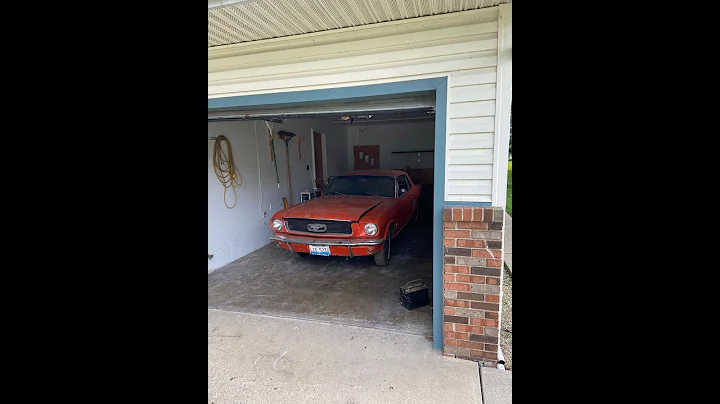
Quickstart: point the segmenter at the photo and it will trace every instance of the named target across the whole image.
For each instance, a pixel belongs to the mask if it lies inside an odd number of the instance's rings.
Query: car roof
[[[347,172],[340,174],[340,176],[361,175],[384,176],[398,177],[396,176],[407,174],[406,172],[399,170],[358,170],[356,171]]]

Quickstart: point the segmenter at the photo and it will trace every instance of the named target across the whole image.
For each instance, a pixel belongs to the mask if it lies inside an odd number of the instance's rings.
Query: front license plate
[[[329,246],[317,246],[311,245],[309,246],[310,252],[310,254],[313,255],[330,256],[330,251]]]

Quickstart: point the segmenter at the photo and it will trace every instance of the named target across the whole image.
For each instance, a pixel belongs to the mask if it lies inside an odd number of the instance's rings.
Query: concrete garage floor
[[[391,331],[214,310],[208,309],[208,404],[241,403],[337,403],[341,404],[382,403],[431,403],[482,404],[480,381],[477,363],[453,358],[445,358],[421,336]]]
[[[208,308],[222,310],[319,321],[397,331],[425,336],[427,340],[431,340],[432,330],[432,308],[428,306],[409,311],[399,304],[399,287],[412,280],[421,279],[430,287],[429,294],[432,301],[432,227],[431,206],[432,188],[427,186],[420,202],[420,218],[417,224],[408,226],[394,240],[391,261],[386,267],[375,266],[372,257],[357,257],[353,258],[308,256],[298,260],[288,251],[271,244],[208,274]]]

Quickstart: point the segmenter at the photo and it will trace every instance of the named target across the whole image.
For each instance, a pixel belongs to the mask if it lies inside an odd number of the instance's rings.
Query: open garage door
[[[282,104],[271,107],[246,107],[241,109],[233,108],[214,109],[208,112],[208,122],[235,120],[297,118],[324,117],[328,118],[339,117],[347,113],[385,115],[384,119],[398,119],[389,114],[404,113],[408,114],[417,113],[417,117],[422,118],[424,113],[434,113],[435,98],[433,93],[419,93],[415,95],[402,97],[364,97],[338,102],[315,102]],[[378,116],[373,122],[378,122],[382,118]]]
[[[394,330],[432,336],[432,307],[428,305],[411,311],[400,305],[399,288],[409,282],[419,281],[428,286],[428,294],[432,297],[433,279],[433,171],[435,135],[434,111],[435,99],[433,93],[420,93],[396,97],[380,97],[345,100],[341,102],[320,102],[208,111],[209,151],[216,136],[228,136],[244,184],[237,188],[239,198],[237,208],[229,209],[222,205],[214,175],[209,171],[208,215],[209,253],[221,258],[208,266],[208,305],[213,308]],[[285,209],[284,201],[294,206],[336,196],[326,194],[334,179],[355,170],[369,170],[374,173],[395,170],[407,172],[409,178],[398,178],[397,196],[417,183],[420,196],[412,207],[417,209],[403,217],[410,220],[394,235],[389,262],[384,266],[376,266],[372,256],[320,255],[299,254],[270,242],[272,217]],[[343,211],[351,221],[368,214],[383,200],[367,195],[355,198]],[[310,202],[303,202],[303,192],[312,195]],[[292,133],[288,141],[278,138],[283,133]],[[338,251],[335,247],[316,250],[327,252]]]

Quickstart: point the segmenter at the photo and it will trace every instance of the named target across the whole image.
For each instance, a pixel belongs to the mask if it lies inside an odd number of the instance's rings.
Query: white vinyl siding
[[[333,88],[395,82],[427,78],[448,77],[448,91],[445,201],[491,202],[492,198],[493,153],[497,87],[498,7],[484,9],[403,20],[391,22],[211,48],[208,54],[208,98],[250,95]]]

